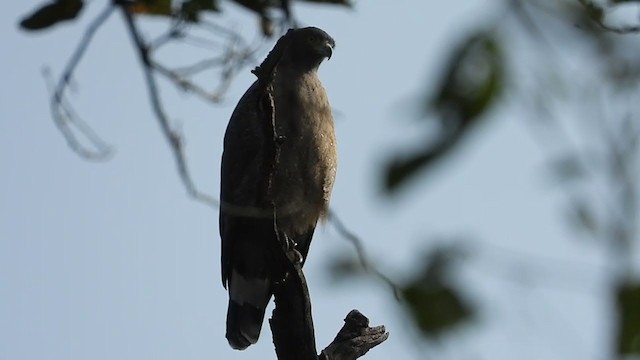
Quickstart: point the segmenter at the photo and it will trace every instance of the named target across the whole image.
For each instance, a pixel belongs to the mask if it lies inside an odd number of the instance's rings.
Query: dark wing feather
[[[222,243],[222,281],[225,288],[230,277],[236,251],[233,245],[246,241],[241,238],[234,242],[238,226],[233,226],[244,208],[249,215],[257,206],[256,200],[260,190],[259,186],[261,157],[264,152],[264,137],[260,125],[258,110],[258,103],[260,96],[259,88],[256,81],[245,93],[238,103],[230,119],[224,138],[224,149],[222,157],[220,198],[222,203],[220,214],[220,231]],[[225,210],[225,206],[229,206],[230,210]]]
[[[270,169],[266,168],[265,158],[269,156],[268,139],[259,101],[263,100],[264,89],[256,82],[247,91],[240,100],[232,115],[225,134],[221,174],[221,194],[220,229],[222,249],[222,282],[229,292],[229,302],[227,316],[227,331],[226,336],[231,346],[236,349],[244,349],[258,340],[267,304],[272,294],[270,272],[275,261],[269,253],[269,244],[276,240],[273,221],[265,204],[265,193]]]

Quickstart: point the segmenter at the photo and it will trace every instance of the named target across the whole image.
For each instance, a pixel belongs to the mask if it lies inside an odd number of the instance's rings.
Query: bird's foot
[[[296,249],[297,245],[297,243],[291,238],[285,234],[284,238],[285,240],[284,244],[285,248],[285,252],[292,253],[294,263],[297,264],[301,264],[303,261],[303,257],[300,252]]]
[[[284,234],[284,246],[286,251],[296,250],[295,249],[298,243],[294,243],[296,242],[286,234]]]
[[[301,264],[303,261],[303,257],[299,251],[294,248],[294,249],[291,250],[293,257],[294,264]]]

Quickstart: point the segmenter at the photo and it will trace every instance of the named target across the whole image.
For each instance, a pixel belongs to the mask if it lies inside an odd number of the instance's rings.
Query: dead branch
[[[288,250],[279,243],[273,243],[277,251],[281,252],[286,272],[282,281],[274,286],[275,308],[269,321],[278,360],[355,360],[366,354],[369,350],[385,341],[389,335],[384,326],[369,327],[369,320],[357,310],[353,310],[346,316],[344,325],[331,343],[317,356],[316,350],[310,298],[303,271],[294,251]]]
[[[353,309],[344,320],[345,323],[333,341],[323,350],[319,356],[319,360],[354,360],[366,354],[369,350],[387,340],[389,335],[384,326],[369,327],[369,319],[357,310]]]

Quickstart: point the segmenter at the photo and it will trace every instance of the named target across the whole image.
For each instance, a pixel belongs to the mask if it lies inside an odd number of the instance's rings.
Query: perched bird
[[[263,64],[254,71],[259,78],[246,92],[237,104],[226,130],[222,159],[221,182],[220,232],[222,243],[222,280],[229,293],[226,336],[233,349],[243,349],[257,342],[261,329],[266,307],[272,295],[274,283],[281,280],[282,258],[275,255],[269,246],[275,241],[285,241],[299,253],[301,261],[305,261],[317,222],[326,215],[337,166],[336,144],[332,112],[326,93],[317,74],[318,67],[324,59],[331,57],[336,42],[325,32],[313,26],[290,31],[280,39]]]

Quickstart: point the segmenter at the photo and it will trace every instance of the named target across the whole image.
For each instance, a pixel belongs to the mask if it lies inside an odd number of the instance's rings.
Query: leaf
[[[618,344],[617,349],[618,355],[622,356],[633,355],[640,356],[640,284],[636,284],[626,283],[619,286],[616,293],[617,299],[618,330],[617,339]]]
[[[596,4],[592,1],[582,1],[580,2],[583,6],[585,15],[592,20],[599,23],[603,21],[604,15],[604,9],[600,6]]]
[[[427,98],[427,112],[435,112],[438,117],[440,128],[430,146],[403,159],[395,159],[385,168],[384,185],[386,191],[391,194],[422,169],[433,165],[458,146],[485,112],[495,104],[501,93],[504,75],[503,71],[504,61],[498,43],[490,32],[480,31],[465,39],[452,53],[444,76],[435,92]]]
[[[394,160],[387,166],[384,186],[387,191],[391,192],[395,190],[421,169],[431,162],[434,157],[432,153],[424,151],[426,152],[417,153],[401,159],[399,158]]]
[[[353,4],[350,0],[303,0],[301,1],[310,2],[323,4],[338,5],[342,5],[347,6],[352,8]]]
[[[138,15],[146,15],[167,16],[171,16],[173,12],[172,9],[172,0],[139,0],[128,6],[128,10],[131,14]]]
[[[77,17],[83,7],[84,4],[82,0],[59,0],[45,5],[23,19],[20,23],[20,27],[25,30],[41,30],[49,27],[59,22],[71,20]]]
[[[428,101],[429,107],[437,112],[447,121],[453,120],[449,116],[454,115],[454,120],[464,123],[473,121],[489,109],[495,102],[502,89],[504,74],[504,61],[499,44],[490,32],[480,31],[464,40],[453,52],[448,63],[448,67],[441,82],[439,91]]]
[[[386,167],[385,171],[384,186],[386,191],[390,194],[397,190],[420,171],[433,165],[455,147],[468,131],[470,123],[466,123],[444,134],[432,145],[415,153],[403,158],[397,158],[391,161]]]
[[[472,309],[462,298],[456,289],[442,284],[433,285],[416,283],[402,290],[403,294],[410,311],[413,319],[418,327],[425,337],[434,338],[441,336],[453,327],[466,321],[472,316]]]
[[[260,15],[266,15],[266,11],[269,5],[268,2],[264,1],[246,0],[231,0],[234,2],[246,8],[247,9],[252,11]]]
[[[209,11],[220,12],[220,9],[218,5],[217,0],[187,0],[182,3],[181,8],[181,13],[184,18],[188,21],[193,22],[199,22],[199,16],[201,11]]]
[[[438,338],[453,328],[471,320],[474,314],[474,309],[462,295],[458,289],[448,282],[452,261],[459,257],[460,249],[453,247],[440,247],[435,249],[428,255],[425,270],[402,289],[403,298],[411,316],[420,331],[426,338]]]

